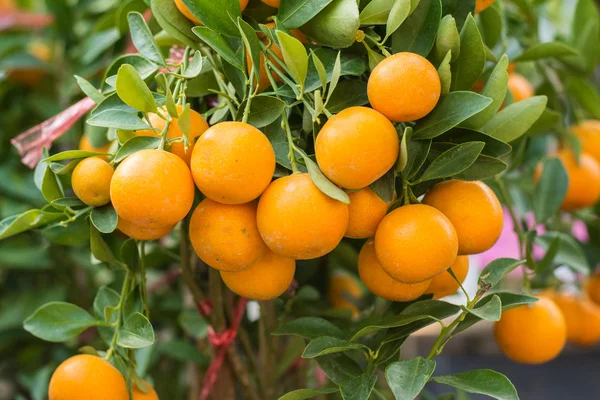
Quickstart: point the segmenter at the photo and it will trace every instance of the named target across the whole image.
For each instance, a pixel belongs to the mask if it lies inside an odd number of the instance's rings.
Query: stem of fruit
[[[146,318],[150,319],[150,311],[148,302],[147,287],[146,273],[145,262],[145,241],[139,241],[139,249],[140,271],[140,291],[143,307],[143,311]]]
[[[252,83],[252,78],[250,78],[248,85],[248,98],[247,98],[245,107],[242,119],[242,122],[247,123],[248,121],[251,105],[253,99],[256,93],[256,90],[253,91],[251,81]],[[255,68],[253,64],[250,75],[252,77],[255,72]]]
[[[105,357],[108,362],[111,359],[115,351],[117,341],[118,337],[119,331],[122,325],[123,311],[124,306],[128,291],[129,291],[131,276],[131,272],[128,270],[126,273],[123,283],[118,306],[117,307],[117,320],[114,326],[115,330],[108,350]]]

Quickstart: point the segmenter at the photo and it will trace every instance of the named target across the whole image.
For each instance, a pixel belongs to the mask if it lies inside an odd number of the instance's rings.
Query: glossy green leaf
[[[244,64],[242,60],[231,47],[227,40],[220,34],[206,27],[198,26],[192,29],[193,33],[206,43],[220,55],[224,59],[230,64],[241,71],[245,73]]]
[[[73,304],[62,302],[50,302],[40,307],[30,316],[24,321],[23,326],[26,331],[37,337],[46,341],[55,342],[64,342],[73,339],[87,329],[97,325],[101,322],[93,318],[88,312]]]
[[[300,27],[309,21],[314,17],[333,1],[331,0],[281,0],[278,10],[278,19],[282,26],[288,29],[296,28]]]
[[[452,15],[446,15],[440,22],[438,27],[437,36],[433,50],[433,57],[437,60],[442,60],[450,50],[452,53],[451,61],[456,61],[460,54],[461,42],[460,34],[456,25],[456,21]]]
[[[111,204],[100,207],[96,207],[91,211],[90,216],[91,221],[96,228],[102,233],[112,233],[116,229],[118,221],[118,217],[116,212]]]
[[[193,55],[187,66],[183,72],[179,73],[173,73],[173,75],[181,78],[188,79],[192,79],[197,77],[202,71],[204,59],[199,51],[195,51]]]
[[[432,360],[428,360],[421,357],[418,357],[413,359],[397,361],[388,365],[385,370],[385,374],[387,382],[396,400],[413,400],[419,395],[433,373],[436,367],[436,362]]]
[[[119,331],[117,340],[117,344],[122,347],[135,349],[147,347],[153,344],[155,339],[153,327],[147,318],[143,314],[136,312],[127,318],[124,324]]]
[[[286,394],[282,396],[277,400],[304,400],[316,397],[316,396],[323,395],[331,394],[335,393],[339,391],[339,389],[335,387],[331,388],[315,389],[301,389],[286,393]]]
[[[60,161],[70,159],[78,159],[90,157],[95,156],[99,156],[106,155],[106,153],[93,152],[80,150],[69,150],[62,152],[46,158],[42,161],[48,163],[56,161]]]
[[[384,41],[395,32],[406,19],[409,15],[411,11],[411,0],[395,0],[388,16],[386,24],[386,35]]]
[[[97,104],[100,104],[105,98],[92,84],[83,78],[79,76],[75,75],[75,78],[79,86],[83,92]]]
[[[324,66],[326,71],[327,81],[331,81],[333,77],[333,73],[338,54],[340,54],[340,76],[360,76],[367,70],[367,60],[363,57],[358,55],[345,52],[339,53],[339,52],[332,49],[322,48],[316,48],[313,53],[317,56]],[[314,65],[315,64],[310,62],[305,87],[305,92],[313,91],[321,86],[321,78]]]
[[[302,337],[308,339],[314,339],[318,337],[326,336],[339,338],[343,338],[345,335],[343,331],[325,319],[314,317],[301,317],[282,325],[275,330],[272,334],[277,336],[284,335],[293,335]]]
[[[89,125],[111,128],[130,130],[150,129],[150,126],[146,124],[143,120],[139,118],[136,114],[118,110],[107,110],[93,116],[86,121]]]
[[[449,14],[453,15],[456,20],[459,29],[463,26],[469,15],[469,14],[474,15],[475,13],[476,0],[442,0],[443,15],[447,15]]]
[[[493,157],[500,157],[511,152],[512,148],[510,145],[499,140],[482,132],[458,127],[451,130],[436,138],[436,142],[460,144],[461,143],[472,142],[476,141],[485,143],[485,147],[483,149],[481,154]]]
[[[431,140],[414,140],[411,136],[411,138],[407,140],[407,152],[408,156],[405,171],[409,179],[415,176],[422,166],[426,160],[430,150],[431,144]]]
[[[276,33],[279,41],[285,63],[289,70],[290,70],[293,77],[302,89],[304,85],[308,71],[308,56],[305,47],[299,40],[284,32],[278,30]]]
[[[305,153],[300,152],[312,181],[323,193],[334,199],[346,204],[350,203],[348,195],[341,189],[330,181],[321,171],[316,163]]]
[[[364,374],[356,378],[348,380],[344,382],[340,385],[340,391],[343,400],[367,400],[371,398],[371,394],[377,380],[377,374]]]
[[[527,132],[530,127],[536,122],[543,112],[547,103],[547,96],[536,96],[531,98],[512,104],[505,108],[497,114],[487,123],[481,129],[482,131],[505,142],[509,143],[517,139]]]
[[[535,188],[536,195],[533,200],[533,208],[537,223],[543,223],[555,214],[560,207],[568,190],[569,184],[569,178],[565,169],[561,161],[557,158],[548,158],[543,163],[543,170],[542,175]]]
[[[54,173],[48,165],[44,174],[42,182],[41,191],[44,198],[49,202],[64,197],[64,194],[60,185],[58,179]]]
[[[360,25],[358,5],[355,0],[333,0],[330,4],[304,25],[302,30],[309,36],[322,46],[337,48],[346,48],[354,44],[356,33]]]
[[[363,371],[359,364],[353,359],[343,353],[334,353],[315,358],[318,364],[328,378],[333,382],[338,385],[350,380],[356,379],[363,374]]]
[[[367,4],[361,12],[359,16],[361,25],[383,25],[387,23],[388,17],[391,10],[396,0],[373,0]]]
[[[552,57],[559,57],[564,56],[577,55],[578,51],[565,43],[559,42],[546,42],[534,45],[528,48],[513,60],[514,62],[535,61],[541,59]]]
[[[257,96],[252,101],[250,107],[250,111],[248,115],[248,123],[258,128],[264,127],[274,122],[281,116],[285,109],[286,104],[281,100],[275,97],[267,96]],[[245,100],[238,110],[236,119],[241,122],[246,104]]]
[[[441,86],[441,95],[446,95],[450,92],[452,80],[452,75],[450,62],[452,57],[452,53],[450,49],[442,60],[439,66],[437,71],[440,78]]]
[[[100,233],[92,223],[89,230],[90,232],[89,241],[90,239],[90,247],[92,254],[97,260],[121,267],[122,268],[128,267],[121,262],[117,260],[112,250],[105,241]]]
[[[484,45],[476,23],[472,16],[468,16],[460,34],[460,54],[457,60],[453,63],[452,70],[453,81],[452,86],[452,91],[463,90],[470,90],[482,73],[484,68],[486,59]]]
[[[367,83],[359,80],[350,79],[339,82],[332,94],[329,97],[327,101],[327,108],[333,115],[349,107],[366,105],[368,103],[367,88]]]
[[[430,180],[451,177],[456,175],[470,167],[475,162],[485,145],[483,142],[468,142],[453,147],[442,154],[432,161],[418,181],[419,183]]]
[[[497,284],[509,273],[515,269],[525,261],[508,258],[500,258],[491,262],[484,268],[480,274],[478,283],[480,287],[492,288]]]
[[[150,3],[153,17],[154,17],[160,26],[169,36],[182,43],[193,48],[197,45],[197,40],[191,32],[191,28],[195,25],[191,21],[180,12],[176,6],[175,2],[171,0],[152,0]]]
[[[157,108],[156,102],[148,87],[138,74],[134,67],[128,64],[124,64],[119,69],[117,75],[116,88],[118,96],[128,105],[139,111],[148,112],[156,112]]]
[[[241,18],[241,12],[239,0],[221,0],[217,2],[201,0],[182,0],[191,13],[207,27],[224,35],[235,37],[239,37],[239,32],[235,22],[239,18]]]
[[[148,149],[155,149],[159,146],[161,139],[160,137],[150,136],[136,136],[125,143],[119,150],[115,156],[114,161],[118,163],[125,159],[128,156],[138,151]]]
[[[364,348],[364,345],[357,343],[350,342],[346,340],[337,338],[337,337],[322,336],[311,340],[306,347],[302,355],[302,358],[310,359],[328,354],[348,351],[351,350],[359,350]]]
[[[491,370],[474,370],[468,372],[452,375],[432,377],[432,381],[437,383],[454,387],[470,393],[481,394],[500,400],[519,400],[515,387],[506,376]]]
[[[492,295],[491,299],[487,302],[481,306],[470,309],[464,308],[466,310],[470,313],[483,320],[494,321],[499,321],[501,316],[502,310],[502,303],[499,296],[495,295]]]
[[[392,53],[406,52],[410,52],[418,54],[424,57],[428,55],[432,48],[436,39],[437,30],[442,14],[441,0],[421,0],[416,8],[413,12],[392,35]]]
[[[455,176],[456,179],[471,181],[485,180],[491,178],[504,171],[508,166],[506,163],[496,158],[484,155],[480,155],[476,161],[469,168]]]
[[[119,293],[105,286],[101,286],[98,290],[94,299],[93,305],[94,315],[98,318],[100,318],[108,322],[110,322],[114,319],[113,316],[116,317],[112,312],[107,310],[107,307],[111,309],[116,309],[119,303],[120,297]]]
[[[150,60],[163,66],[166,66],[164,58],[159,47],[155,41],[153,35],[145,21],[143,16],[138,12],[131,12],[126,16],[129,23],[131,38],[134,45],[141,55]]]
[[[388,204],[392,202],[394,198],[395,190],[395,176],[394,169],[392,169],[369,186],[378,196]]]

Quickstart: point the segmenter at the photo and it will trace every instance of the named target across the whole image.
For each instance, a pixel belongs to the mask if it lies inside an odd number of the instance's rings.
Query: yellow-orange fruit
[[[88,157],[79,162],[73,171],[71,180],[73,189],[77,197],[87,205],[97,207],[105,205],[110,202],[110,188],[111,182],[114,172],[112,166],[102,159],[95,157]]]
[[[295,271],[295,260],[283,257],[271,251],[267,251],[264,256],[254,263],[248,268],[238,272],[228,271],[220,271],[221,277],[229,289],[240,296],[255,300],[267,300],[275,298],[283,294],[292,283]]]
[[[391,301],[402,302],[415,300],[425,293],[431,282],[430,280],[412,284],[403,283],[395,280],[385,272],[376,256],[373,240],[369,240],[363,246],[359,254],[358,265],[358,270],[362,281],[371,292],[378,296]]]
[[[159,398],[155,390],[148,383],[144,381],[144,383],[146,387],[146,393],[145,393],[138,388],[137,385],[134,385],[134,389],[132,393],[132,400],[159,400]]]
[[[491,6],[495,1],[496,0],[477,0],[476,3],[476,13],[479,13]]]
[[[129,400],[129,395],[124,377],[116,368],[103,359],[96,356],[81,354],[72,357],[66,360],[55,370],[50,381],[48,393],[49,400]]]
[[[375,237],[375,249],[377,257],[386,273],[396,280],[406,283],[419,283],[430,279],[448,269],[455,261],[458,249],[458,241],[456,232],[450,221],[439,211],[432,207],[418,204],[420,205],[409,205],[398,208],[387,215],[378,226]]]
[[[532,97],[535,95],[534,89],[530,82],[523,76],[517,73],[513,73],[509,75],[508,84],[508,88],[510,92],[515,103]]]
[[[436,68],[426,59],[420,55],[408,52],[401,52],[388,57],[379,63],[373,70],[369,78],[367,87],[368,97],[372,107],[394,122],[405,122],[417,120],[429,114],[437,104],[441,94],[441,83]]]
[[[164,226],[148,226],[144,224],[135,224],[128,221],[123,218],[119,218],[117,227],[121,232],[130,237],[139,240],[154,240],[159,239],[163,237],[173,230],[174,225]]]
[[[262,239],[257,227],[256,217],[258,212],[256,202],[234,205],[222,204],[206,198],[197,206],[192,215],[189,228],[191,242],[198,256],[207,264],[216,269],[224,271],[240,271],[247,268],[259,260],[267,252],[267,248]]]
[[[452,276],[448,270],[433,277],[430,284],[425,293],[434,294],[434,299],[439,299],[455,293],[459,289],[460,285]],[[462,285],[467,275],[469,268],[469,261],[468,256],[458,256],[455,262],[450,268]]]
[[[585,288],[587,294],[590,300],[600,306],[600,273],[591,277],[586,281]]]
[[[592,346],[600,341],[600,308],[594,303],[585,297],[566,294],[557,294],[554,298],[555,303],[559,306],[564,316],[567,328],[567,340],[580,346]]]
[[[390,204],[381,199],[371,188],[367,187],[358,191],[349,193],[350,202],[349,209],[349,221],[345,236],[351,238],[368,238],[374,236],[378,225],[385,216]]]
[[[357,278],[349,273],[340,271],[335,271],[330,278],[327,290],[327,297],[329,301],[334,308],[340,308],[350,310],[354,316],[358,315],[360,311],[356,304],[358,302],[363,298],[363,290]]]
[[[587,120],[575,126],[571,127],[571,132],[577,136],[581,143],[582,151],[592,156],[597,161],[600,163],[600,120]]]
[[[273,148],[265,135],[253,126],[242,122],[222,122],[211,127],[199,138],[194,148],[191,161],[191,169],[196,185],[206,197],[219,202],[229,204],[240,204],[254,200],[268,187],[275,170],[275,156]]]
[[[191,12],[183,2],[182,0],[174,0],[174,2],[179,11],[187,18],[193,22],[197,24],[202,25],[201,21],[198,20]],[[247,6],[249,0],[240,0],[240,7],[242,12],[244,11]]]
[[[271,250],[286,257],[296,259],[308,259],[320,257],[332,251],[342,239],[348,224],[348,205],[329,197],[319,190],[310,178],[307,173],[290,175],[276,180],[265,190],[259,201],[257,216],[258,228],[263,239]]]
[[[557,357],[565,345],[567,329],[564,316],[558,306],[551,300],[545,297],[540,297],[538,302],[530,305],[523,305],[503,312],[501,320],[496,323],[494,331],[497,344],[507,357],[516,362],[527,364],[541,364],[549,361]]]
[[[173,143],[169,150],[172,153],[177,155],[189,165],[196,138],[206,131],[209,127],[207,123],[199,113],[190,109],[189,113],[190,119],[189,145],[186,151],[184,142],[179,142]],[[158,131],[148,130],[140,130],[135,133],[139,136],[160,136],[167,122],[155,113],[150,113],[149,118],[151,125]],[[179,125],[179,118],[173,118],[167,131],[167,139],[181,138],[184,134]],[[179,103],[176,107],[178,115],[181,115],[183,108]]]
[[[191,208],[194,197],[194,185],[190,171],[184,161],[174,154],[161,150],[141,150],[127,157],[116,169],[111,182],[110,193],[113,205],[118,215],[128,221],[135,224],[142,224],[148,227],[163,227],[176,224],[184,218]]]
[[[318,134],[315,144],[316,159],[322,172],[333,182],[342,187],[349,189],[358,189],[366,187],[381,177],[395,165],[399,151],[399,141],[397,132],[392,123],[380,113],[367,107],[349,107],[328,120]]]
[[[436,185],[424,196],[423,203],[438,209],[450,220],[456,230],[458,237],[460,255],[476,254],[487,250],[493,246],[500,236],[503,226],[503,213],[501,205],[493,191],[481,181],[471,181],[449,180]]]

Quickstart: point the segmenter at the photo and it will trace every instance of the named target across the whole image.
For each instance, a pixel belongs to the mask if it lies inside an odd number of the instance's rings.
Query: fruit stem
[[[115,330],[108,350],[105,357],[105,358],[109,362],[115,351],[117,341],[120,328],[122,324],[123,310],[125,302],[129,289],[131,277],[131,273],[129,269],[128,269],[125,275],[120,296],[119,303],[117,306],[117,320],[115,324]]]

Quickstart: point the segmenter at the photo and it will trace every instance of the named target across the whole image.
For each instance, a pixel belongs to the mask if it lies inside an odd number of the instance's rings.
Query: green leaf
[[[334,50],[320,47],[314,50],[313,52],[323,64],[326,71],[327,81],[331,81],[333,77],[333,72],[338,55],[340,53],[340,76],[348,76],[346,75],[358,76],[362,75],[367,69],[367,60],[362,56],[346,52],[342,53]],[[321,86],[321,79],[313,63],[310,63],[307,77],[305,85],[305,92],[313,91]]]
[[[119,150],[116,154],[114,158],[114,162],[120,162],[130,155],[138,151],[148,149],[155,149],[159,146],[161,139],[160,137],[150,136],[136,136],[125,143]]]
[[[371,398],[371,393],[377,381],[377,375],[364,374],[354,379],[350,379],[344,382],[340,385],[340,389],[341,395],[343,400],[367,400]]]
[[[248,118],[248,123],[258,128],[264,127],[274,122],[281,116],[285,109],[286,104],[281,100],[275,97],[267,96],[257,96],[252,101]],[[243,115],[247,100],[240,105],[236,119],[241,122]]]
[[[227,40],[220,34],[206,27],[198,26],[192,29],[193,33],[206,43],[220,55],[223,59],[236,68],[245,73],[244,64],[242,60],[231,47]]]
[[[304,400],[312,398],[321,395],[333,394],[340,390],[336,387],[331,388],[313,389],[301,389],[286,393],[286,394],[282,396],[277,400]]]
[[[452,375],[433,377],[431,378],[434,382],[454,387],[470,393],[482,394],[500,400],[518,400],[519,398],[513,384],[509,381],[507,377],[495,371],[489,370],[475,370],[467,372]]]
[[[89,234],[90,230],[90,225],[87,219],[87,214],[84,214],[72,222],[65,224],[65,221],[56,222],[45,227],[41,230],[42,235],[57,244],[67,246],[72,246],[89,242],[90,238]]]
[[[452,80],[452,75],[450,62],[452,57],[452,52],[449,50],[443,59],[438,68],[438,74],[440,78],[441,86],[441,95],[447,95],[450,91]]]
[[[178,10],[174,1],[170,0],[152,0],[150,3],[152,14],[162,29],[172,38],[184,44],[193,48],[197,46],[197,41],[194,36],[190,31],[194,24]]]
[[[347,204],[351,204],[348,195],[344,191],[327,179],[321,171],[316,163],[302,151],[300,152],[312,181],[323,193],[332,198]]]
[[[343,353],[334,353],[332,354],[326,355],[316,358],[318,364],[328,378],[333,382],[338,385],[350,380],[356,379],[363,374],[363,370],[357,362]]]
[[[75,197],[65,197],[63,198],[57,199],[51,202],[52,205],[56,207],[62,208],[71,207],[84,207],[85,205],[81,200]]]
[[[428,55],[432,48],[436,39],[437,30],[442,14],[441,0],[421,0],[414,11],[392,35],[392,53],[406,52],[410,52],[418,54],[424,57]]]
[[[359,17],[361,25],[382,25],[386,24],[391,10],[395,3],[395,0],[373,0],[368,3],[360,13]]]
[[[106,153],[93,152],[80,150],[68,150],[63,152],[62,152],[46,158],[42,162],[48,163],[52,162],[65,160],[70,159],[78,159],[85,158],[93,156],[106,155]]]
[[[561,205],[569,187],[569,178],[561,161],[556,158],[548,158],[543,163],[542,175],[535,187],[535,191],[536,195],[533,200],[533,207],[537,223],[543,223],[549,218],[554,215]]]
[[[561,241],[560,237],[556,236],[552,241],[543,258],[535,265],[535,269],[536,273],[540,273],[545,272],[546,269],[552,266],[554,260],[560,249]]]
[[[107,110],[93,116],[86,121],[89,125],[96,126],[129,130],[152,129],[144,121],[139,118],[136,114],[118,110]]]
[[[508,74],[507,70],[508,66],[508,57],[504,54],[493,70],[481,94],[492,99],[492,103],[482,111],[468,119],[462,124],[466,127],[477,129],[481,128],[484,125],[496,114],[504,102],[506,96],[508,84]]]
[[[384,41],[395,32],[406,19],[409,15],[411,11],[411,0],[395,0],[388,16],[386,24],[386,35]]]
[[[577,55],[578,51],[565,43],[557,42],[547,42],[536,44],[528,48],[520,55],[513,59],[513,62],[538,61],[536,60],[552,57],[559,57],[564,56]]]
[[[495,158],[484,155],[480,155],[476,161],[469,168],[455,176],[456,179],[471,181],[477,181],[491,178],[504,171],[509,166],[502,161]]]
[[[302,337],[308,339],[314,339],[318,337],[329,336],[329,337],[344,338],[345,336],[344,332],[330,322],[324,319],[315,317],[301,317],[282,325],[275,330],[272,334],[276,336],[287,335],[293,335]]]
[[[600,119],[600,94],[589,80],[573,75],[569,75],[566,79],[567,92],[592,116],[597,119]]]
[[[308,56],[304,45],[298,40],[292,36],[278,30],[276,33],[280,44],[285,63],[294,78],[301,88],[303,88],[308,71]]]
[[[328,81],[327,72],[323,63],[322,62],[315,53],[315,51],[311,52],[311,56],[313,63],[315,69],[318,75],[320,83],[321,83],[321,87],[325,92],[326,86]]]
[[[461,46],[460,48],[461,42],[460,34],[456,25],[456,21],[452,15],[446,15],[440,22],[438,27],[437,36],[433,51],[433,56],[435,60],[440,60],[445,57],[450,50],[452,53],[452,57],[451,61],[456,61],[460,54]]]
[[[330,113],[335,114],[349,107],[364,105],[368,103],[367,88],[367,83],[359,80],[350,79],[341,81],[336,87],[327,100],[327,109]]]
[[[443,15],[452,14],[455,18],[459,29],[463,26],[469,15],[475,13],[476,0],[442,0],[443,10]]]
[[[239,30],[244,46],[245,52],[249,55],[253,68],[249,72],[253,74],[257,84],[261,78],[260,73],[260,65],[264,62],[260,57],[262,51],[261,48],[260,42],[256,33],[253,28],[249,24],[239,17],[237,22]]]
[[[321,336],[323,337],[318,337],[310,341],[306,347],[302,355],[302,358],[308,359],[322,356],[327,354],[363,349],[364,345],[357,343],[353,343],[346,340],[335,337]]]
[[[141,55],[150,60],[163,66],[166,66],[165,60],[159,47],[155,41],[152,33],[142,15],[138,12],[131,12],[126,16],[129,23],[132,42]]]
[[[155,339],[153,327],[147,318],[142,313],[136,312],[129,316],[119,331],[117,340],[117,344],[122,347],[136,349],[150,346],[154,343]]]
[[[355,41],[356,33],[360,25],[358,3],[354,0],[333,0],[329,5],[322,10],[313,18],[303,26],[303,32],[313,39],[322,46],[337,48],[346,48],[352,45]]]
[[[280,24],[287,29],[297,28],[302,26],[314,17],[333,1],[331,0],[281,0],[278,11],[278,19]]]
[[[106,71],[104,76],[102,88],[106,91],[105,86],[106,81],[113,77],[116,82],[116,76],[120,67],[123,65],[132,65],[138,73],[140,77],[144,80],[155,74],[159,67],[154,63],[137,54],[130,54],[128,55],[124,55],[116,58]],[[112,82],[111,86],[115,87],[115,82]]]
[[[484,320],[493,321],[499,321],[501,316],[502,308],[502,303],[499,296],[494,294],[489,301],[482,305],[471,309],[463,308],[480,319]]]
[[[407,151],[408,157],[406,166],[404,170],[407,175],[408,179],[414,177],[418,172],[426,160],[430,150],[431,144],[431,140],[414,140],[412,137],[407,140]]]
[[[157,105],[155,100],[147,85],[138,74],[134,67],[128,64],[124,64],[119,69],[117,74],[116,89],[118,96],[128,105],[139,111],[148,112],[157,112]]]
[[[394,196],[395,192],[395,176],[394,169],[393,168],[376,181],[369,186],[382,200],[389,204],[393,201]]]
[[[457,144],[476,141],[485,143],[485,146],[481,154],[493,157],[499,157],[507,154],[511,152],[512,148],[510,145],[484,133],[474,130],[462,128],[455,128],[436,138],[436,142]]]
[[[555,263],[567,265],[574,270],[584,275],[588,275],[590,271],[590,267],[582,247],[580,243],[576,241],[573,237],[568,234],[560,232],[550,232],[537,237],[535,241],[537,244],[545,250],[548,250],[557,237],[560,239],[560,248],[554,260]]]
[[[192,14],[206,26],[211,29],[227,36],[239,37],[239,32],[235,22],[239,18],[241,18],[241,12],[239,0],[223,0],[216,2],[201,0],[183,0],[183,2]]]
[[[483,142],[468,142],[453,147],[443,153],[435,159],[431,163],[417,182],[422,182],[435,179],[451,177],[456,175],[470,167],[475,162],[485,145]]]
[[[484,68],[486,59],[484,47],[481,35],[477,27],[477,25],[473,17],[469,14],[461,31],[460,38],[460,55],[453,65],[452,72],[453,79],[452,86],[452,91],[463,90],[470,90],[482,73]]]
[[[183,72],[179,74],[177,73],[172,73],[172,75],[189,80],[195,78],[201,74],[203,66],[204,59],[199,51],[196,51]]]
[[[79,86],[86,96],[92,99],[96,104],[100,104],[105,98],[92,84],[83,78],[77,75],[74,75],[75,79],[76,79]]]
[[[97,326],[100,322],[93,318],[88,312],[73,304],[62,302],[50,302],[40,307],[30,316],[24,321],[23,325],[24,329],[33,335],[43,340],[53,342],[64,342],[74,338],[90,327]]]
[[[547,96],[536,96],[531,98],[512,104],[505,108],[497,114],[486,124],[480,129],[484,132],[503,141],[508,143],[517,139],[527,132],[531,126],[535,123],[542,114],[547,104]]]
[[[93,224],[90,227],[90,247],[92,254],[97,260],[121,267],[121,268],[125,269],[128,267],[116,259],[113,252],[106,242],[105,242],[100,233]]]
[[[105,286],[101,286],[98,290],[94,299],[93,306],[94,313],[97,318],[101,318],[108,322],[111,322],[113,318],[112,317],[117,315],[107,310],[107,308],[114,309],[118,307],[120,296],[116,291]]]
[[[111,233],[116,229],[118,221],[118,217],[116,212],[111,204],[109,204],[101,207],[97,207],[92,210],[90,214],[90,218],[94,226],[102,233]]]
[[[43,178],[41,187],[41,191],[44,198],[49,202],[64,197],[64,194],[59,183],[58,179],[54,173],[49,166],[47,166]]]
[[[179,315],[178,320],[179,324],[187,334],[199,340],[206,338],[208,334],[208,329],[209,325],[207,321],[203,318],[200,315],[197,308],[189,308],[183,310]]]
[[[493,2],[495,3],[479,14],[480,25],[482,36],[487,47],[493,48],[502,40],[504,33],[504,13],[503,6],[498,2]]]
[[[480,287],[485,287],[492,288],[509,273],[522,264],[525,260],[519,260],[508,258],[499,258],[489,263],[480,274],[478,283]]]
[[[455,127],[463,121],[479,112],[489,105],[492,101],[491,99],[472,92],[467,92],[460,91],[456,92],[452,92],[442,98],[434,110],[427,116],[418,122],[415,128],[414,139],[427,139],[434,138],[442,134]]]
[[[428,360],[421,357],[412,359],[399,361],[389,364],[385,370],[385,374],[387,382],[396,400],[413,400],[419,395],[435,370],[436,366],[436,362],[432,360]]]
[[[402,172],[406,169],[408,162],[408,140],[412,135],[412,128],[407,126],[404,130],[400,144],[399,154],[395,170],[398,172]]]

